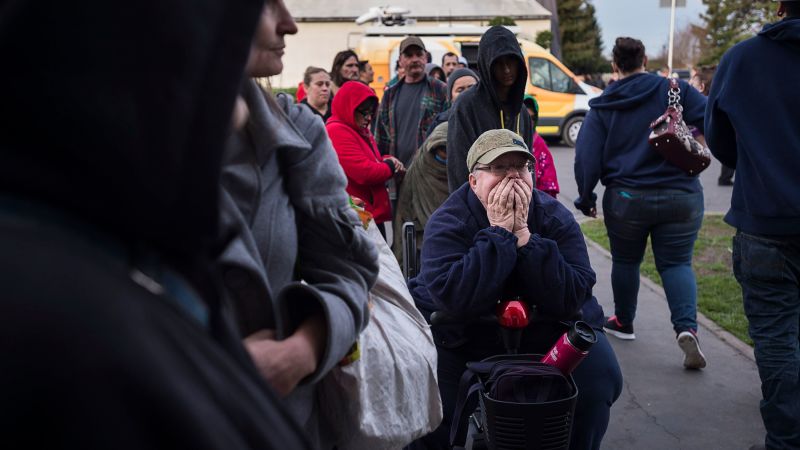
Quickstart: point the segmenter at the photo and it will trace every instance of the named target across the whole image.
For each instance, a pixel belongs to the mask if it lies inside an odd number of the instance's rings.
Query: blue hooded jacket
[[[702,188],[697,177],[686,175],[682,170],[663,159],[648,143],[650,131],[649,124],[663,113],[668,106],[669,79],[646,73],[639,73],[627,77],[610,85],[601,96],[590,101],[590,110],[586,117],[577,140],[574,169],[580,197],[575,201],[576,208],[585,211],[595,206],[596,196],[593,191],[599,179],[604,186],[620,186],[645,189],[660,188],[678,189],[688,192],[700,192]],[[687,124],[703,130],[706,99],[701,93],[683,81],[679,81],[684,120]]]
[[[485,208],[466,182],[431,216],[425,228],[420,275],[408,283],[418,308],[428,318],[433,311],[443,311],[459,317],[476,318],[492,313],[497,301],[519,296],[543,315],[558,320],[573,319],[579,311],[582,319],[598,329],[603,325],[603,311],[591,293],[597,277],[591,267],[582,233],[572,214],[556,200],[540,191],[534,189],[527,222],[532,234],[528,244],[517,249],[517,237],[502,227],[490,226]],[[494,339],[495,331],[492,327],[455,326],[445,331],[437,327],[434,333],[438,345],[453,346],[457,342],[485,343]]]
[[[710,92],[706,114],[707,140],[712,153],[727,166],[736,168],[731,207],[725,218],[726,222],[744,232],[769,235],[800,235],[800,126],[797,121],[800,104],[800,19],[794,18],[766,25],[758,35],[735,46],[724,55],[720,63]]]

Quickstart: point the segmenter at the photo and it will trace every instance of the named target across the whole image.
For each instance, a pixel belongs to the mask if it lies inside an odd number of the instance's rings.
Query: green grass
[[[742,305],[741,288],[734,278],[731,263],[731,239],[736,231],[724,222],[721,215],[706,215],[695,245],[693,260],[693,268],[696,274],[698,291],[698,310],[729,332],[752,346],[752,342],[747,333],[747,322]],[[583,233],[590,239],[609,250],[609,242],[602,218],[584,222],[581,226]],[[663,286],[655,266],[651,247],[649,242],[640,271],[642,275]]]

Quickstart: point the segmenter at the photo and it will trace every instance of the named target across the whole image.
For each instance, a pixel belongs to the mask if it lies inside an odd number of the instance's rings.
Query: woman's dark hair
[[[328,72],[324,69],[318,67],[310,66],[309,65],[306,70],[303,77],[303,83],[307,86],[311,85],[312,76],[317,73],[321,73],[322,72],[326,73]]]
[[[369,109],[374,110],[378,107],[378,103],[379,103],[376,97],[368,97],[357,106],[356,109],[364,109],[368,108]]]
[[[330,74],[333,82],[337,86],[341,86],[344,82],[349,80],[344,80],[341,75],[341,69],[349,58],[355,57],[358,62],[358,56],[354,51],[350,50],[344,50],[337,53],[334,59]]]
[[[613,51],[613,61],[622,73],[631,72],[639,68],[643,65],[645,56],[645,48],[641,40],[628,37],[617,37]]]

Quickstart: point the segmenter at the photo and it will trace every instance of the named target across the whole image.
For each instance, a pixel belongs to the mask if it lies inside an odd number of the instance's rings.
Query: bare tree
[[[677,68],[691,67],[697,64],[703,53],[703,37],[706,33],[703,28],[692,23],[687,23],[686,25],[675,30],[673,53],[673,66]],[[656,55],[650,60],[657,61],[666,61],[668,56],[668,36],[664,44]]]

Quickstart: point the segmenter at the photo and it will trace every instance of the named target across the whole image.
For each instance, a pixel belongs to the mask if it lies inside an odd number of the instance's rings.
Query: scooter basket
[[[500,401],[493,399],[485,392],[481,392],[479,400],[481,408],[481,419],[488,448],[494,450],[528,449],[551,450],[568,449],[575,405],[577,400],[578,390],[572,376],[566,376],[567,380],[572,389],[571,395],[563,398],[550,401],[533,403],[524,403]],[[484,361],[513,360],[539,361],[542,355],[499,355]]]

